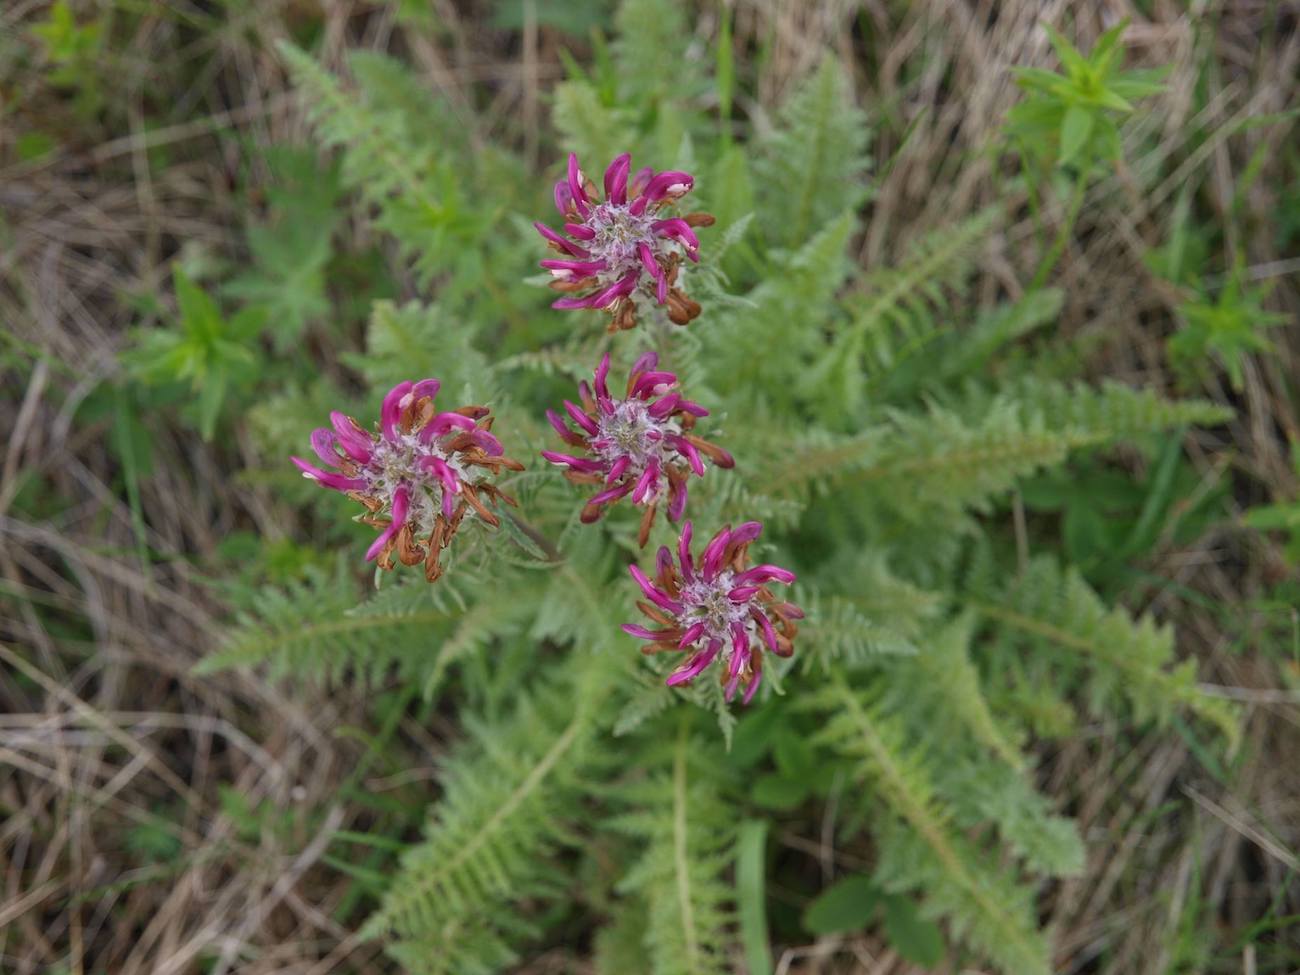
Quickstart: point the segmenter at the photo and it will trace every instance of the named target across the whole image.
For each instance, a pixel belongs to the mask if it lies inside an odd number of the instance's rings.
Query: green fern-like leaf
[[[555,874],[547,855],[571,838],[567,823],[579,808],[582,777],[590,773],[601,753],[594,746],[611,668],[600,655],[578,654],[553,685],[519,702],[508,720],[466,722],[471,738],[446,760],[442,777],[444,797],[433,809],[425,840],[407,850],[391,887],[362,930],[366,937],[389,937],[398,942],[393,952],[420,974],[451,975],[484,967],[485,959],[509,960],[512,946],[529,931],[514,903],[555,893]]]
[[[479,596],[485,580],[466,565],[431,588],[420,579],[390,586],[360,604],[354,580],[342,569],[331,576],[315,570],[302,582],[282,589],[266,588],[258,594],[218,651],[197,665],[198,673],[211,673],[234,667],[265,665],[271,678],[338,683],[350,674],[375,684],[390,672],[422,688],[427,699],[432,697],[453,664],[515,630],[519,617],[530,607],[523,599],[508,600],[491,613],[467,611],[468,601]]]
[[[887,381],[897,390],[902,376],[924,371],[934,356],[930,348],[943,329],[954,329],[952,298],[963,295],[976,250],[999,219],[999,211],[989,209],[952,227],[935,232],[913,244],[900,266],[867,273],[863,290],[848,300],[850,314],[846,323],[830,335],[826,347],[806,375],[806,385],[844,414],[856,417],[863,407],[869,387],[883,387]]]
[[[648,904],[649,914],[644,943],[654,975],[723,975],[733,970],[728,958],[732,915],[732,890],[723,877],[731,864],[734,814],[719,800],[715,766],[700,760],[701,755],[717,752],[716,743],[708,744],[692,738],[684,723],[670,752],[670,767],[624,789],[621,796],[638,810],[617,819],[614,825],[645,843],[644,854],[619,884],[620,891],[639,894]]]
[[[742,403],[761,403],[769,410],[794,409],[796,399],[790,382],[791,364],[809,360],[819,343],[819,331],[837,312],[834,299],[849,270],[844,251],[856,224],[852,212],[841,213],[827,223],[796,252],[777,255],[780,268],[747,294],[744,306],[729,310],[700,339],[708,364],[710,384],[723,395],[732,394]],[[765,348],[755,355],[754,335],[764,335]]]
[[[959,521],[965,509],[986,509],[991,498],[1009,489],[1020,477],[1061,461],[1067,452],[1059,437],[1037,420],[1026,421],[1013,403],[1001,403],[971,425],[962,416],[936,406],[926,414],[892,413],[889,423],[854,437],[804,436],[805,445],[782,458],[762,488],[777,494],[829,491],[848,484],[867,491],[882,505],[908,519]]]
[[[439,306],[410,302],[401,306],[389,301],[376,301],[373,306],[366,332],[366,353],[362,355],[345,355],[344,360],[362,373],[372,388],[386,389],[403,380],[436,375],[443,383],[438,404],[454,398],[459,401],[447,403],[447,408],[469,403],[483,403],[494,399],[495,390],[490,386],[492,373],[484,356],[470,345],[471,333]]]
[[[464,258],[464,243],[480,234],[481,211],[462,199],[464,183],[457,175],[458,159],[427,127],[434,116],[419,110],[409,86],[400,91],[398,77],[405,71],[391,63],[383,67],[380,55],[363,56],[358,62],[360,78],[375,86],[375,94],[349,92],[306,53],[284,41],[278,47],[300,92],[305,96],[309,114],[322,144],[342,149],[344,182],[379,209],[378,224],[394,237],[426,282]]]
[[[767,479],[759,481],[760,490],[779,495],[831,490],[850,483],[869,492],[883,507],[905,518],[935,523],[936,516],[947,516],[949,524],[957,525],[964,510],[985,511],[993,499],[1011,488],[1018,479],[1062,462],[1071,450],[1097,446],[1188,424],[1223,421],[1223,409],[1201,401],[1170,401],[1148,391],[1133,390],[1118,384],[1104,384],[1100,389],[1045,381],[1026,381],[992,397],[975,391],[951,408],[932,403],[927,413],[888,411],[888,423],[852,437],[838,437],[824,433],[791,438],[805,444],[790,455],[776,457]]]
[[[887,890],[922,892],[929,916],[947,916],[952,932],[1013,975],[1031,975],[1050,972],[1048,947],[1034,924],[1031,890],[985,859],[953,825],[953,815],[939,797],[923,751],[909,740],[895,719],[885,718],[871,698],[851,689],[841,676],[835,676],[804,705],[822,714],[825,724],[816,741],[857,762],[863,777],[876,784],[879,796],[893,815],[882,818],[879,831],[883,858],[876,877]]]
[[[1012,769],[1021,770],[1025,763],[1019,742],[993,715],[981,685],[980,677],[970,658],[970,644],[974,620],[968,615],[950,623],[924,641],[923,649],[901,669],[909,670],[915,690],[935,700],[942,724],[952,726],[951,735],[966,736],[997,757]]]
[[[1085,849],[1076,824],[1071,820],[1053,813],[1046,798],[1035,790],[1024,775],[1004,763],[974,760],[964,756],[943,764],[940,781],[958,824],[965,828],[977,829],[991,823],[996,824],[1003,842],[1034,871],[1053,876],[1077,876],[1082,872],[1085,861]]]
[[[605,167],[620,153],[626,151],[634,143],[632,127],[625,118],[622,112],[603,103],[597,91],[586,81],[572,80],[557,84],[553,96],[553,121],[562,138],[561,144],[566,152],[576,153],[586,173],[598,181]],[[667,168],[662,164],[657,168]]]
[[[867,149],[869,134],[864,114],[854,105],[842,68],[836,60],[828,56],[815,73],[789,98],[781,110],[776,131],[762,144],[757,182],[770,190],[760,210],[767,238],[780,247],[800,247],[814,231],[840,215],[853,213],[866,197]]]
[[[853,600],[840,596],[821,597],[816,591],[800,597],[808,622],[800,630],[800,664],[806,668],[816,668],[824,673],[841,668],[851,669],[878,662],[885,656],[909,656],[917,653],[917,648],[912,642],[888,622],[887,613],[878,618],[867,614]]]
[[[999,591],[972,593],[970,604],[998,627],[1007,639],[1086,667],[1087,698],[1094,713],[1111,713],[1126,702],[1136,720],[1167,722],[1179,708],[1185,708],[1219,728],[1232,744],[1240,732],[1236,715],[1228,702],[1205,695],[1197,687],[1195,661],[1189,660],[1173,666],[1174,635],[1171,627],[1158,625],[1150,616],[1135,620],[1122,610],[1107,607],[1076,571],[1062,571],[1050,556],[1033,560],[1026,572]]]
[[[653,975],[644,944],[647,924],[646,909],[643,901],[639,897],[620,902],[611,922],[604,925],[597,931],[594,941],[594,963],[598,975]]]
[[[1085,385],[1026,379],[1010,385],[997,395],[999,399],[1017,401],[1025,412],[1038,414],[1048,427],[1062,431],[1072,449],[1129,440],[1145,435],[1188,426],[1214,426],[1225,422],[1233,416],[1231,410],[1204,400],[1170,400],[1149,389],[1136,389],[1109,380],[1096,389]]]
[[[683,6],[678,0],[622,0],[615,15],[617,38],[613,46],[619,87],[623,102],[653,109],[659,101],[669,99],[683,100],[703,90],[707,86],[700,68],[700,53],[689,50],[690,32]]]
[[[398,598],[386,593],[384,609],[359,603],[355,581],[341,569],[332,575],[311,569],[303,582],[292,584],[283,589],[265,588],[254,597],[250,611],[243,613],[218,652],[202,661],[195,670],[204,674],[234,667],[266,663],[271,677],[330,678],[344,673],[354,661],[379,670],[408,656],[401,637],[412,637],[432,626],[448,623],[452,611],[446,602],[411,598],[419,591],[414,587],[401,587]]]
[[[1002,304],[980,313],[970,327],[950,334],[931,347],[931,355],[922,356],[917,364],[917,379],[920,385],[936,392],[976,375],[990,363],[996,353],[1058,318],[1064,299],[1064,292],[1052,287],[1027,292],[1016,301]]]

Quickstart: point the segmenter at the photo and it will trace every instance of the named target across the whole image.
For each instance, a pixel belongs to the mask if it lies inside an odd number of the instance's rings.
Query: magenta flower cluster
[[[688,652],[687,660],[667,677],[668,686],[687,684],[720,658],[726,698],[729,702],[739,688],[744,687],[743,704],[749,704],[761,683],[763,648],[783,658],[792,655],[796,623],[804,615],[796,605],[779,600],[768,588],[769,583],[791,584],[796,577],[788,569],[766,564],[748,567],[748,546],[761,534],[762,526],[757,520],[719,530],[705,546],[697,564],[692,553],[692,524],[687,520],[679,537],[676,558],[667,546],[659,548],[653,580],[634,564],[628,568],[647,599],[637,605],[659,628],[653,629],[637,624],[624,624],[624,632],[649,642],[643,652]]]
[[[441,411],[433,404],[441,386],[436,378],[398,383],[384,398],[375,432],[336,410],[310,440],[320,464],[293,457],[304,476],[361,504],[366,512],[357,519],[379,531],[365,556],[384,569],[422,563],[431,583],[443,572],[440,557],[467,518],[496,528],[501,520],[491,508],[516,503],[494,483],[504,470],[520,471],[491,430],[493,418],[485,405]],[[702,309],[677,286],[683,262],[698,262],[701,244],[694,230],[714,223],[707,213],[674,214],[672,208],[695,184],[688,172],[631,170],[631,156],[618,155],[604,173],[603,196],[570,155],[566,177],[555,185],[555,203],[564,220],[563,234],[539,223],[535,226],[560,257],[541,261],[553,277],[550,287],[566,295],[553,303],[555,308],[606,310],[612,333],[635,327],[639,313],[663,306],[669,321],[684,326]],[[573,483],[595,489],[579,513],[583,523],[594,522],[623,498],[642,511],[638,540],[645,547],[660,508],[676,523],[687,511],[690,476],[704,477],[707,466],[733,468],[732,454],[697,434],[695,427],[710,411],[686,395],[675,373],[661,368],[657,353],[645,352],[631,365],[622,397],[609,390],[611,355],[604,354],[591,379],[578,385],[578,400],[545,414],[566,449],[541,453]],[[694,560],[691,521],[684,522],[675,554],[665,545],[658,550],[653,579],[634,564],[628,569],[646,598],[637,604],[656,627],[626,624],[624,631],[649,643],[643,650],[685,655],[666,680],[669,686],[687,685],[715,664],[727,701],[743,688],[742,702],[749,703],[762,682],[764,652],[790,657],[801,611],[768,588],[794,582],[791,571],[770,564],[749,565],[748,547],[762,534],[756,520],[719,530]]]
[[[635,327],[638,303],[667,306],[668,317],[676,324],[685,325],[700,314],[700,306],[675,285],[681,259],[697,262],[700,243],[693,229],[713,224],[713,216],[698,212],[681,216],[663,215],[663,209],[688,194],[693,186],[693,177],[682,171],[655,172],[647,167],[631,175],[631,156],[624,153],[611,162],[604,175],[604,197],[580,169],[576,155],[569,155],[567,176],[555,184],[555,204],[564,221],[562,234],[539,222],[534,226],[561,257],[540,262],[554,277],[551,287],[568,295],[552,303],[557,309],[608,309],[611,313],[610,331]]]
[[[504,469],[522,470],[524,466],[506,457],[500,441],[490,432],[492,418],[486,406],[467,406],[441,413],[433,405],[441,384],[434,378],[416,382],[405,381],[392,388],[382,402],[378,434],[368,432],[353,419],[337,411],[330,413],[331,429],[319,428],[311,435],[311,444],[324,469],[298,457],[291,458],[306,478],[347,495],[367,509],[360,521],[381,531],[366,553],[366,561],[376,561],[382,569],[392,569],[394,553],[406,566],[424,562],[427,580],[435,581],[442,572],[439,557],[467,516],[476,517],[495,528],[500,520],[485,504],[485,499],[516,503],[487,480]]]
[[[557,309],[607,309],[612,333],[635,327],[639,310],[665,305],[669,320],[682,326],[698,316],[701,308],[676,286],[682,263],[699,261],[700,242],[694,230],[714,223],[707,213],[673,216],[669,208],[693,189],[694,179],[686,172],[643,169],[632,175],[631,158],[626,152],[613,160],[603,175],[604,197],[570,154],[565,178],[555,184],[555,204],[564,219],[563,234],[539,222],[535,226],[558,256],[540,262],[552,275],[551,287],[566,295],[552,304]],[[591,381],[578,384],[579,403],[564,401],[564,414],[548,409],[547,418],[565,444],[565,451],[542,451],[543,457],[561,468],[571,482],[596,489],[581,511],[581,521],[593,522],[623,498],[643,510],[637,541],[646,546],[658,509],[665,506],[669,520],[677,523],[687,507],[689,476],[705,476],[705,459],[718,468],[734,467],[732,455],[693,432],[697,420],[709,416],[706,408],[686,397],[674,373],[660,369],[656,354],[645,353],[631,366],[624,398],[612,396],[608,387],[610,356],[604,355]],[[690,551],[692,524],[685,522],[675,563],[667,546],[659,549],[653,581],[635,564],[628,568],[647,598],[637,604],[659,628],[628,624],[624,630],[650,642],[645,651],[688,654],[666,681],[673,686],[689,683],[717,661],[727,701],[742,687],[747,704],[760,686],[764,648],[779,656],[791,655],[800,609],[773,596],[769,584],[794,582],[793,572],[770,564],[747,568],[748,546],[762,531],[758,521],[720,530],[710,541],[696,567]]]
[[[692,433],[696,420],[709,414],[703,406],[683,397],[674,373],[658,370],[658,355],[647,351],[631,367],[625,398],[613,398],[607,384],[611,356],[606,353],[595,371],[592,385],[584,381],[578,386],[581,405],[565,400],[566,418],[549,409],[546,417],[567,445],[581,454],[541,451],[544,459],[567,468],[565,476],[574,483],[601,487],[584,507],[580,518],[588,524],[600,518],[606,506],[626,497],[644,510],[638,538],[644,547],[660,504],[666,500],[669,520],[679,520],[687,504],[689,475],[705,476],[704,456],[721,468],[732,468],[734,461],[729,453]]]

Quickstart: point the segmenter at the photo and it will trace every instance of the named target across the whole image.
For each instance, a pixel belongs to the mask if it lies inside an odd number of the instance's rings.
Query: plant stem
[[[1036,290],[1044,284],[1065,250],[1083,202],[1087,184],[1087,170],[1078,173],[1069,203],[1066,216],[1049,251],[1045,256],[1029,286],[1029,290]]]

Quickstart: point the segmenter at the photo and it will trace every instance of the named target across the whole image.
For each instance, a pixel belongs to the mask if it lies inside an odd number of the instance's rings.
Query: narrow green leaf
[[[1127,549],[1134,554],[1146,552],[1154,546],[1174,501],[1175,477],[1182,455],[1182,440],[1181,431],[1175,431],[1165,442],[1150,479],[1150,487],[1137,520],[1132,529]]]
[[[204,440],[211,440],[214,434],[217,421],[224,401],[227,383],[227,377],[224,369],[210,371],[202,380],[198,393],[197,403],[199,432]]]
[[[1084,77],[1089,73],[1090,67],[1089,63],[1072,43],[1050,25],[1044,24],[1045,29],[1052,44],[1063,66],[1072,78],[1077,79]]]
[[[1116,56],[1122,56],[1123,50],[1119,43],[1121,37],[1128,25],[1128,18],[1124,18],[1100,37],[1091,50],[1089,60],[1097,74],[1104,77],[1115,63]]]
[[[773,969],[766,915],[765,889],[766,837],[768,826],[766,820],[750,819],[740,824],[737,842],[736,867],[736,896],[741,939],[749,975],[769,975]]]
[[[723,12],[717,50],[716,82],[719,106],[720,133],[723,145],[727,146],[731,143],[730,118],[732,105],[734,81],[734,58],[732,34],[732,11],[727,7]]]

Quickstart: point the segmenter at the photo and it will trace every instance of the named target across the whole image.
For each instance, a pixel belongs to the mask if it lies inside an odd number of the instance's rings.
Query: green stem
[[[699,952],[699,943],[694,916],[690,880],[690,862],[687,831],[687,753],[689,746],[689,715],[684,714],[681,720],[679,734],[674,756],[673,771],[673,787],[674,809],[673,821],[674,865],[677,897],[689,971],[696,971]]]
[[[1087,183],[1087,171],[1081,171],[1077,176],[1069,203],[1067,213],[1050,250],[1041,263],[1030,285],[1030,290],[1036,290],[1043,285],[1061,257],[1068,243],[1084,199]]]

